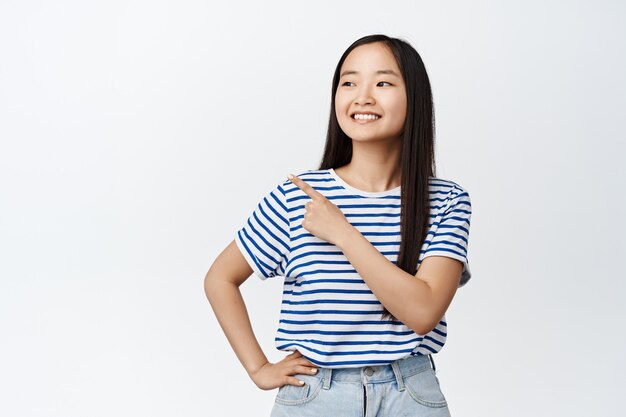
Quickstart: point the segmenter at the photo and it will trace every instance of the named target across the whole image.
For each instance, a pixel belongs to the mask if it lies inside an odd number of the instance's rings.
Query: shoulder
[[[278,179],[274,184],[274,190],[279,191],[284,194],[286,190],[294,186],[292,182],[288,179],[286,174]],[[322,174],[327,171],[325,170],[302,169],[291,172],[295,175],[306,181],[308,177],[309,178],[316,174]]]
[[[325,169],[322,170],[318,169],[301,169],[297,170],[291,171],[294,175],[310,185],[316,188],[326,182],[328,182],[330,177],[329,170]],[[277,186],[277,188],[285,197],[287,202],[292,202],[301,198],[306,195],[303,191],[292,182],[285,176],[281,180]]]
[[[441,191],[453,198],[462,195],[462,194],[469,195],[468,190],[458,182],[449,179],[438,177],[434,177],[430,176],[429,179],[429,187],[437,191]]]
[[[306,182],[314,185],[320,182],[326,181],[330,178],[330,174],[328,169],[301,169],[293,172],[294,175]],[[297,188],[294,184],[286,178],[282,184],[284,187]]]
[[[456,181],[449,179],[437,177],[429,177],[429,186],[430,192],[434,197],[434,201],[439,203],[439,207],[443,213],[456,208],[463,208],[467,210],[471,210],[471,201],[468,189]]]
[[[303,169],[305,170],[296,171],[295,174],[296,175],[300,177],[304,180],[308,179],[306,178],[311,178],[323,176],[327,176],[329,174],[329,170],[327,169]]]

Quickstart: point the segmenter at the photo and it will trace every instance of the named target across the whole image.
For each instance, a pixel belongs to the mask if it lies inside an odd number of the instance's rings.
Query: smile
[[[356,114],[350,118],[355,122],[359,124],[363,124],[372,123],[380,119],[381,117],[382,116],[373,115],[367,114],[369,115]]]

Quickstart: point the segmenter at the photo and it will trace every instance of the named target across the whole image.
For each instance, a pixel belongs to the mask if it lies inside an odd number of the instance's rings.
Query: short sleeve
[[[451,191],[447,206],[439,219],[439,223],[427,249],[425,250],[424,258],[431,256],[444,256],[453,258],[463,262],[463,269],[459,285],[460,288],[465,285],[471,278],[471,274],[468,257],[468,244],[471,215],[471,202],[469,194],[466,190],[456,184]]]
[[[276,276],[285,276],[281,263],[288,253],[290,248],[290,232],[288,212],[284,188],[279,184],[262,198],[245,223],[236,233],[235,241],[242,254],[257,276],[262,280]]]

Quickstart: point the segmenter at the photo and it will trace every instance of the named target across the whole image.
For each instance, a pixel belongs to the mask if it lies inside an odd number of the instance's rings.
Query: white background
[[[625,132],[626,6],[620,1],[446,1],[246,2],[168,1],[0,1],[0,414],[13,417],[186,416],[269,415],[276,392],[257,389],[233,353],[202,290],[205,273],[265,193],[288,173],[319,167],[329,114],[332,73],[341,54],[356,38],[378,32],[408,40],[420,52],[429,73],[435,99],[438,176],[458,182],[468,190],[474,203],[468,255],[474,278],[458,292],[447,314],[449,335],[445,347],[435,357],[440,382],[454,416],[557,416],[618,415],[625,382],[624,283],[626,175],[623,165]],[[273,347],[283,283],[279,279],[263,282],[253,276],[241,287],[257,337],[271,362],[285,357]]]

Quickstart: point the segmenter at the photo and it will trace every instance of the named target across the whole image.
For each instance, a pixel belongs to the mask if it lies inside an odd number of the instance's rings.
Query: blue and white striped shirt
[[[435,328],[425,335],[418,335],[400,321],[381,320],[382,305],[338,247],[307,232],[301,225],[309,197],[287,178],[265,195],[236,235],[236,244],[257,276],[262,279],[279,276],[285,277],[279,323],[275,338],[276,348],[283,351],[299,350],[308,360],[322,367],[342,368],[383,365],[408,356],[436,353],[443,347],[447,336],[445,313]],[[324,170],[307,170],[297,175],[339,208],[351,224],[356,228],[390,261],[396,265],[400,246],[400,211],[401,187],[381,192],[368,192],[356,189],[345,182],[331,169]],[[469,193],[455,182],[433,177],[429,177],[430,227],[420,252],[418,264],[427,256],[445,256],[460,260],[464,265],[459,287],[465,285],[471,277],[467,255],[471,208]]]

